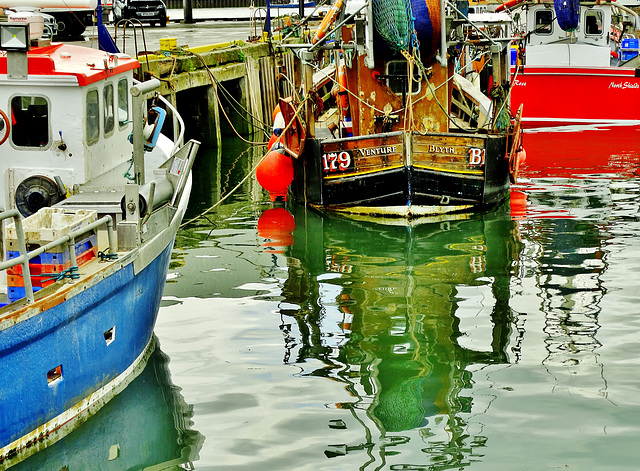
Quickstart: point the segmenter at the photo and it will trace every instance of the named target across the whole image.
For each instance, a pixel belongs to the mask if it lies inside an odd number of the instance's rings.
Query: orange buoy
[[[274,149],[278,149],[283,147],[281,142],[277,142],[279,136],[278,136],[274,133],[273,133],[268,142],[267,146],[267,150],[269,151]]]
[[[277,114],[281,112],[279,103],[278,105],[277,103],[273,111],[272,118],[274,122],[276,122],[275,121]]]
[[[521,148],[517,151],[516,156],[518,160],[518,164],[519,166],[523,164],[526,160],[526,149],[525,151],[524,147],[519,147]]]
[[[495,12],[497,13],[502,11],[506,9],[509,9],[516,6],[524,0],[507,0],[507,1],[499,5],[495,8]]]
[[[286,200],[288,187],[292,181],[294,176],[292,159],[282,150],[272,150],[261,161],[256,170],[256,177],[261,186],[270,193],[271,202],[280,199]]]
[[[268,253],[282,253],[285,251],[279,248],[293,245],[293,237],[292,233],[295,228],[295,221],[293,216],[290,212],[283,208],[270,208],[263,213],[258,220],[257,226],[258,236],[268,240],[261,245],[268,248],[264,251]]]

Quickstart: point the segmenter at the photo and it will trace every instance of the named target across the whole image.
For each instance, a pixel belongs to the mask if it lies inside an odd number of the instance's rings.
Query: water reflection
[[[597,334],[601,327],[599,316],[602,310],[601,304],[608,290],[604,275],[609,265],[611,234],[606,223],[572,218],[522,221],[521,228],[525,245],[521,258],[521,278],[532,277],[535,281],[535,292],[538,298],[537,309],[544,315],[543,340],[547,355],[540,360],[548,369],[550,375],[564,387],[593,396],[605,395],[606,383],[598,349],[602,346]]]
[[[143,470],[193,469],[193,462],[197,460],[204,438],[199,432],[191,429],[192,406],[185,403],[179,388],[172,384],[168,367],[169,358],[157,346],[145,368],[138,377],[78,429],[59,441],[12,467],[12,471],[28,470],[51,471],[70,470]]]
[[[640,184],[634,174],[640,154],[629,133],[620,135],[629,147],[589,158],[561,160],[584,142],[575,134],[529,147],[533,136],[526,136],[528,156],[514,206],[464,219],[402,227],[342,219],[297,208],[273,208],[250,181],[206,219],[192,223],[177,237],[172,279],[165,292],[175,300],[164,308],[164,335],[172,341],[172,368],[185,378],[198,411],[198,426],[211,445],[199,465],[227,469],[303,469],[458,469],[473,466],[474,471],[501,469],[636,469],[635,437],[640,433],[639,380],[629,373],[638,363],[639,340],[635,273],[640,269],[639,224]],[[233,188],[246,175],[228,176],[237,168],[249,169],[252,156],[237,162],[238,153],[223,154],[220,188]],[[201,207],[208,206],[215,190],[202,184]],[[618,165],[619,174],[606,173],[609,165]]]
[[[573,218],[599,220],[610,218],[637,218],[639,206],[637,178],[640,174],[640,126],[567,126],[559,128],[546,128],[529,130],[524,137],[528,157],[520,173],[520,181],[516,188],[521,191],[520,196],[527,196],[527,217],[546,218]],[[519,216],[526,216],[520,211]]]
[[[497,211],[460,220],[430,223],[406,227],[348,220],[301,211],[296,214],[296,228],[289,263],[289,277],[284,284],[283,295],[288,303],[300,308],[282,310],[284,322],[281,327],[287,335],[285,362],[303,363],[310,358],[323,360],[325,367],[304,374],[327,377],[342,382],[353,397],[353,401],[336,404],[337,409],[348,411],[356,417],[366,413],[384,439],[371,439],[373,432],[360,416],[365,442],[354,446],[326,444],[325,456],[334,457],[362,450],[366,455],[362,469],[383,464],[409,440],[402,432],[417,430],[429,462],[441,469],[467,466],[478,448],[486,446],[486,436],[468,433],[464,415],[471,413],[473,378],[469,365],[508,364],[516,357],[507,347],[518,344],[521,332],[513,332],[514,314],[509,306],[510,282],[515,273],[522,248],[517,226],[502,207]]]

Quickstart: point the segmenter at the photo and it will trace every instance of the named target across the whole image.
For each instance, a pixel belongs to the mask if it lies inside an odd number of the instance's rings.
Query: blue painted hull
[[[134,275],[134,263],[129,263],[87,289],[59,304],[0,332],[0,449],[28,434],[72,407],[125,372],[141,354],[151,339],[165,281],[173,240],[142,271]],[[48,384],[47,371],[62,365],[62,378]],[[115,327],[114,340],[108,345],[103,334]],[[45,437],[31,437],[39,440]]]
[[[12,467],[11,471],[58,471],[62,469],[77,470],[141,470],[155,466],[164,469],[171,463],[177,470],[180,464],[187,465],[196,459],[204,438],[201,434],[191,428],[192,411],[180,394],[180,389],[171,383],[167,357],[158,347],[151,356],[145,368],[135,380],[78,429],[51,446]],[[119,449],[116,459],[109,460],[109,448],[116,445]]]

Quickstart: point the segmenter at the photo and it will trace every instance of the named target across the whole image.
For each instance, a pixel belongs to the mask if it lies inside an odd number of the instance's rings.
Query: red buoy
[[[273,149],[278,149],[283,147],[281,141],[276,144],[277,139],[278,141],[278,137],[274,132],[268,141],[267,150],[270,151]]]
[[[258,181],[263,188],[269,192],[271,201],[275,201],[276,199],[280,198],[286,201],[287,190],[294,176],[292,159],[281,150],[272,150],[265,156],[256,169],[256,176]]]
[[[526,150],[522,146],[517,152],[516,156],[517,156],[519,166],[523,165],[526,160]]]
[[[290,212],[283,208],[272,208],[265,211],[260,217],[257,224],[258,236],[268,240],[262,246],[268,248],[264,251],[268,253],[284,253],[283,247],[289,246],[293,245],[293,237],[292,233],[295,228],[295,221]]]

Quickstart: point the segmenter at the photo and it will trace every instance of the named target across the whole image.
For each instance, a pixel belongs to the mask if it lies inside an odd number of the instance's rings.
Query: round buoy
[[[279,198],[286,200],[286,195],[288,187],[293,179],[294,174],[292,159],[281,150],[271,150],[260,163],[256,170],[256,177],[261,186],[270,193],[271,200],[274,201]]]
[[[263,213],[258,220],[257,227],[258,235],[268,241],[261,245],[267,248],[266,252],[271,253],[281,253],[285,252],[280,247],[292,246],[293,242],[293,237],[292,233],[295,228],[295,221],[290,212],[283,208],[270,208]]]
[[[526,150],[522,146],[518,151],[516,155],[516,156],[518,160],[518,164],[519,166],[523,164],[526,160]]]
[[[277,114],[281,112],[280,104],[277,104],[274,109],[272,114],[272,118],[274,122],[275,122]]]
[[[279,136],[277,136],[274,132],[270,138],[267,145],[267,150],[269,151],[275,149],[282,148],[282,143],[278,142],[276,146],[277,141]]]

